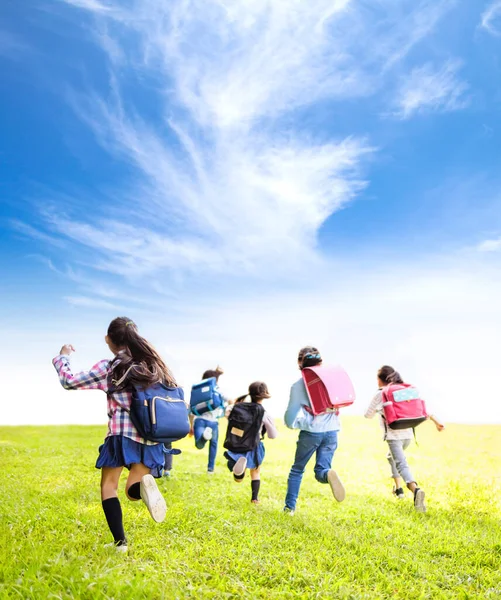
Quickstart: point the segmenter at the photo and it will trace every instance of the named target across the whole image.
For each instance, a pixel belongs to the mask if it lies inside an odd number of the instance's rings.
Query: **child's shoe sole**
[[[416,493],[414,501],[415,509],[418,512],[422,512],[422,513],[426,512],[426,508],[424,500],[425,498],[425,493],[422,489],[418,489]]]
[[[114,548],[116,552],[121,553],[127,553],[128,551],[128,547],[126,544],[118,545],[114,544],[116,543],[109,543],[104,545],[105,548]]]
[[[336,472],[331,469],[328,473],[328,482],[332,490],[333,496],[338,502],[342,502],[345,498],[346,494],[345,489],[343,485]]]
[[[236,462],[232,470],[233,474],[237,476],[238,477],[244,474],[246,470],[247,464],[247,459],[244,457],[240,457]]]
[[[140,491],[141,497],[148,509],[153,520],[159,523],[164,521],[166,514],[166,502],[159,490],[155,481],[152,475],[148,474],[141,478]]]
[[[211,427],[206,427],[203,432],[202,435],[203,439],[204,439],[207,441],[211,440],[213,436],[213,432]]]

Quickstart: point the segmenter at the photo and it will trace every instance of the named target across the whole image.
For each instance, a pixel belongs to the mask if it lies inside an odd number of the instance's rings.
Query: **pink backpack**
[[[303,368],[302,373],[303,379],[311,406],[305,408],[314,416],[328,412],[336,412],[339,408],[353,404],[355,400],[355,393],[352,382],[346,372],[339,366],[331,367],[314,366]]]
[[[401,383],[403,384],[391,384],[382,389],[383,409],[383,414],[386,424],[390,429],[397,430],[416,427],[428,418],[425,403],[420,397],[419,391],[414,387],[409,384]]]

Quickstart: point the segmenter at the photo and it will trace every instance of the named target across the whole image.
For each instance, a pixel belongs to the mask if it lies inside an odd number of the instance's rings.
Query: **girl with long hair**
[[[74,374],[70,365],[70,354],[76,350],[67,343],[53,360],[61,385],[68,390],[101,390],[107,394],[108,430],[104,443],[100,447],[96,467],[101,470],[101,497],[103,510],[114,541],[112,545],[120,552],[127,552],[127,540],[124,531],[121,507],[117,492],[120,476],[125,466],[129,471],[125,489],[127,497],[133,501],[143,500],[155,522],[162,522],[166,514],[166,503],[157,486],[154,478],[160,477],[164,463],[164,445],[141,438],[131,421],[129,414],[132,399],[131,386],[136,385],[145,387],[161,381],[170,387],[178,387],[171,372],[152,345],[140,335],[134,322],[126,317],[117,317],[109,324],[105,341],[115,358],[102,360],[93,366],[90,370]]]

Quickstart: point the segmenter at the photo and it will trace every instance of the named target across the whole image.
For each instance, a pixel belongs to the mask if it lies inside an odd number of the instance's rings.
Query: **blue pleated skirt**
[[[245,453],[238,453],[227,450],[225,453],[233,460],[236,461],[241,457],[245,457],[247,460],[247,469],[254,469],[261,465],[264,459],[265,455],[265,448],[263,442],[261,441],[256,449],[249,451]]]
[[[111,467],[125,467],[130,470],[132,464],[141,463],[150,469],[151,474],[156,478],[161,477],[165,459],[164,446],[162,443],[154,445],[145,445],[121,435],[108,436],[99,448],[99,455],[96,464],[96,468]]]

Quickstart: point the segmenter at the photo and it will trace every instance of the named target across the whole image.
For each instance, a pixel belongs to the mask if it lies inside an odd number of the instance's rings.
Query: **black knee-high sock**
[[[102,505],[108,525],[113,536],[116,545],[123,545],[127,543],[125,536],[123,525],[122,512],[120,502],[116,496],[102,501]]]
[[[258,500],[258,496],[260,487],[260,481],[259,479],[257,480],[252,480],[251,482],[252,496],[252,500]]]
[[[136,482],[130,486],[127,493],[129,497],[135,499],[135,500],[139,500],[141,499],[140,490],[140,482]]]

